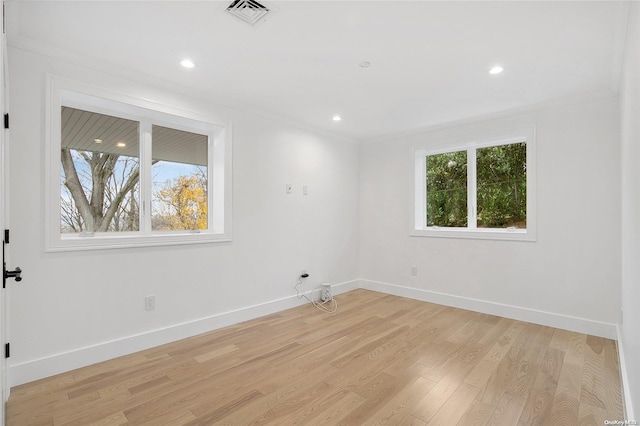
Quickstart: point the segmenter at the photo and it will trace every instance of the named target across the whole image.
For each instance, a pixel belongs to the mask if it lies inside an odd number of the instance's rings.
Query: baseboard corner
[[[624,347],[620,325],[616,323],[616,330],[617,336],[616,338],[619,362],[621,383],[622,387],[624,416],[626,420],[636,420],[629,384],[629,379],[624,352]]]

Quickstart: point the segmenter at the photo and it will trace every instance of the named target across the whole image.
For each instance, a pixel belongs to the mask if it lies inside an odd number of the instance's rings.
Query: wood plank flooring
[[[362,425],[603,425],[605,420],[622,420],[622,399],[615,341],[364,290],[357,290],[338,296],[339,312],[332,316],[307,305],[13,388],[7,408],[7,426],[84,425]]]

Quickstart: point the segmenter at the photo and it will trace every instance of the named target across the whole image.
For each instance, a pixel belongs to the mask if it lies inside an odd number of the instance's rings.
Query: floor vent
[[[252,25],[256,24],[259,21],[269,12],[269,8],[253,0],[234,0],[227,8],[228,12],[242,20]]]

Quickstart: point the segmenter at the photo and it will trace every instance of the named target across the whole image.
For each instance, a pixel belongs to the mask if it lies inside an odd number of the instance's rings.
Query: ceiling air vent
[[[269,12],[269,9],[265,6],[253,0],[234,0],[227,8],[228,12],[246,22],[252,25],[256,24],[260,20]]]

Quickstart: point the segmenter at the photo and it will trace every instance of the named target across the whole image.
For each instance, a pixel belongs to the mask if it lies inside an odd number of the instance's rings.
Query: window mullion
[[[470,229],[477,229],[477,175],[476,152],[476,148],[471,148],[467,150],[467,194],[468,214],[467,227]]]
[[[141,142],[140,157],[140,192],[142,208],[141,210],[140,225],[141,233],[148,234],[151,232],[151,203],[152,185],[151,180],[152,152],[152,123],[148,120],[142,120],[140,123],[140,138]]]
[[[215,203],[214,201],[217,194],[215,193],[216,189],[216,180],[220,178],[215,173],[217,169],[214,165],[216,160],[214,147],[215,141],[213,135],[209,132],[207,140],[207,216],[207,224],[208,230],[215,232],[220,226],[221,224],[216,223],[215,210]]]
[[[427,186],[426,163],[426,154],[422,151],[418,151],[415,156],[415,172],[414,181],[415,189],[414,193],[415,197],[414,205],[415,213],[415,229],[425,229],[427,225],[427,201],[426,190]]]

